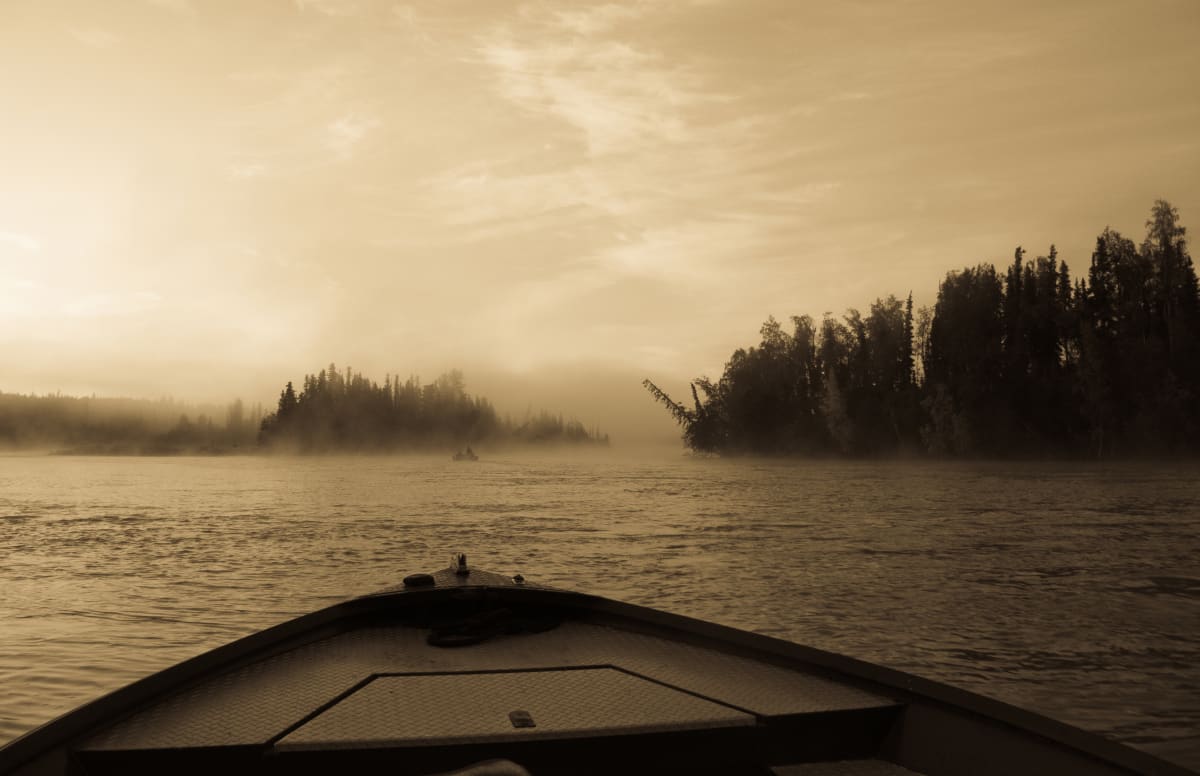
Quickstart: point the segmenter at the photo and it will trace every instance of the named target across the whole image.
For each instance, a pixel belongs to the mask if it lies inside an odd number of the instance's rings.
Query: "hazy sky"
[[[650,377],[675,388],[701,372],[716,376],[733,347],[752,344],[766,315],[838,313],[892,292],[929,303],[945,270],[985,260],[1007,262],[1018,242],[1037,255],[1053,241],[1076,273],[1085,270],[1094,237],[1107,223],[1137,239],[1155,197],[1172,200],[1193,232],[1200,230],[1200,2],[1189,0],[1047,2],[708,0],[585,4],[581,2],[377,2],[363,0],[1,0],[0,5],[0,391],[269,398],[281,382],[335,361],[377,376],[465,369],[469,388],[486,393],[487,375],[614,374]]]

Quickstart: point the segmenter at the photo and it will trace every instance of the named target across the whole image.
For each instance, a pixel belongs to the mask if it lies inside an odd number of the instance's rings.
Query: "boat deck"
[[[428,644],[431,628],[406,625],[367,626],[324,638],[206,679],[139,711],[86,741],[79,749],[84,758],[100,763],[105,755],[194,750],[198,753],[220,747],[255,747],[279,754],[341,750],[423,749],[550,740],[759,729],[777,719],[793,725],[798,717],[821,718],[840,713],[875,714],[881,722],[899,708],[894,700],[824,676],[604,624],[568,620],[546,631],[495,635],[470,646],[442,647]]]

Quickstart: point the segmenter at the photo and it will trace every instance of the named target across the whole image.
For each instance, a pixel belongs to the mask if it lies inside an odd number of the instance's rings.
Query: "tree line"
[[[986,263],[949,272],[939,286],[935,305],[914,311],[911,292],[903,303],[894,296],[875,300],[865,316],[853,308],[839,319],[827,313],[818,325],[810,316],[792,316],[790,332],[771,316],[762,327],[760,344],[733,352],[718,381],[702,377],[691,383],[691,403],[676,401],[647,379],[643,384],[681,425],[686,446],[704,453],[883,455],[897,453],[955,456],[1129,456],[1200,453],[1200,289],[1177,210],[1164,200],[1155,201],[1140,245],[1107,227],[1097,238],[1086,276],[1074,279],[1054,248],[1030,260],[1019,246],[1010,264],[1000,269]]]
[[[258,424],[264,413],[261,405],[246,406],[239,398],[223,406],[187,404],[171,399],[143,399],[69,396],[59,393],[40,396],[0,392],[0,448],[13,449],[50,448],[66,452],[93,454],[166,454],[184,452],[208,453],[254,448]]]
[[[0,449],[47,449],[76,454],[203,454],[264,451],[318,452],[344,450],[370,451],[444,449],[469,444],[609,444],[609,435],[549,411],[528,412],[520,422],[499,414],[486,398],[467,395],[462,372],[453,370],[424,386],[416,376],[403,381],[389,375],[381,386],[348,368],[341,372],[332,364],[316,374],[306,376],[298,393],[290,381],[281,392],[275,412],[266,413],[260,403],[248,407],[239,399],[224,405],[193,405],[166,398],[158,400],[68,396],[59,393],[41,396],[0,392]]]
[[[261,447],[302,451],[419,449],[476,444],[538,443],[609,444],[608,434],[543,410],[515,424],[508,416],[502,419],[488,399],[466,393],[462,371],[451,370],[425,386],[416,376],[403,381],[388,374],[382,385],[349,368],[340,373],[334,363],[326,368],[304,377],[299,393],[289,381],[280,393],[276,411],[263,418],[257,438]]]

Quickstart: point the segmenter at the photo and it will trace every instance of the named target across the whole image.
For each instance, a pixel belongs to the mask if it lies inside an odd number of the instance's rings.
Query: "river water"
[[[97,695],[196,653],[331,602],[393,584],[406,573],[445,566],[452,550],[466,551],[474,565],[741,627],[922,674],[1037,711],[1200,768],[1200,464],[744,462],[682,458],[643,460],[612,457],[499,457],[468,464],[430,457],[284,458],[104,458],[37,456],[0,457],[0,743]]]

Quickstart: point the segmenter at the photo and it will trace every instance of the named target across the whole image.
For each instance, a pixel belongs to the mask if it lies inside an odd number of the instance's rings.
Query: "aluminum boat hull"
[[[1070,774],[1188,774],[1184,768],[1039,715],[948,686],[836,654],[677,615],[480,571],[449,569],[409,580],[414,583],[347,601],[251,635],[136,682],[22,736],[0,750],[0,773],[32,776],[157,773],[292,774],[347,772],[402,774],[445,773],[499,757],[533,774],[732,773],[819,776]]]

